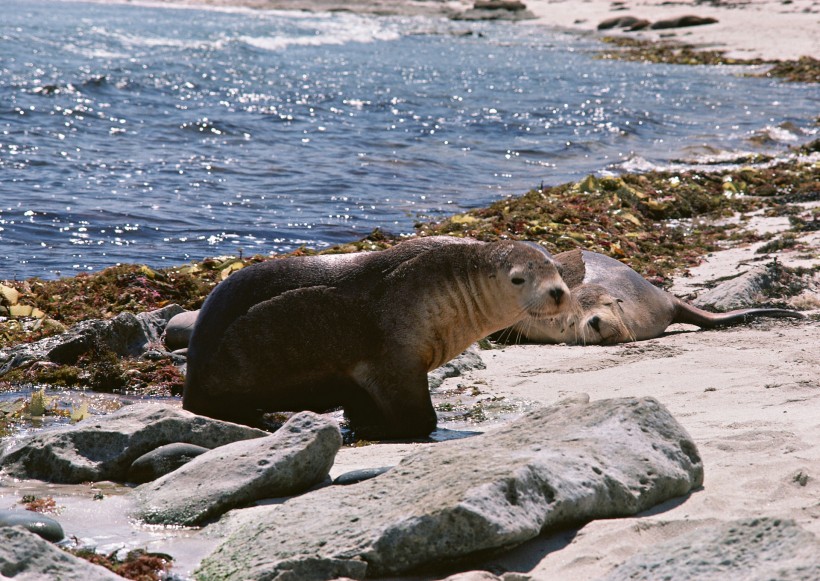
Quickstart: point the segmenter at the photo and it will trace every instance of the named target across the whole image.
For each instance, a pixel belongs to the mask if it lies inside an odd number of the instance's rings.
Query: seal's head
[[[576,327],[577,338],[575,342],[581,344],[594,344],[611,345],[617,343],[635,341],[634,335],[625,322],[625,316],[621,304],[621,300],[609,294],[603,286],[592,284],[584,284],[572,290],[573,301],[576,305],[577,318]]]
[[[582,345],[591,344],[612,344],[635,340],[634,335],[625,322],[626,317],[621,306],[621,301],[608,293],[603,286],[592,284],[582,284],[573,288],[565,299],[565,303],[557,313],[539,317],[527,315],[499,335],[499,341],[516,343],[522,340],[550,343],[562,343]]]
[[[539,319],[556,315],[569,309],[569,290],[561,276],[561,267],[547,252],[535,248],[530,244],[518,242],[500,242],[492,249],[495,272],[489,276],[495,279],[497,288],[494,293],[497,298],[519,310],[521,317],[527,316]]]

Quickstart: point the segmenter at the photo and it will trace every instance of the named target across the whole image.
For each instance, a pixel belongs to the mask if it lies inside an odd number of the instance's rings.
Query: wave
[[[214,39],[188,38],[182,38],[166,36],[152,36],[128,33],[120,30],[109,30],[103,27],[98,26],[90,28],[91,33],[107,38],[120,45],[124,50],[147,48],[153,49],[158,48],[166,48],[190,50],[207,49],[221,49],[225,44],[226,40],[224,36]],[[98,47],[80,47],[76,46],[69,47],[76,51],[84,51],[89,56],[99,56],[106,52],[113,57],[129,57],[133,55],[119,51],[112,46],[105,49]]]
[[[286,33],[260,36],[244,35],[238,37],[239,41],[258,49],[270,51],[280,51],[292,46],[307,46],[340,45],[351,43],[368,43],[378,41],[390,41],[399,39],[402,35],[397,28],[393,27],[387,22],[381,22],[374,19],[355,16],[340,16],[336,17],[312,19],[299,22],[297,26],[289,26]],[[297,34],[293,33],[296,28]]]

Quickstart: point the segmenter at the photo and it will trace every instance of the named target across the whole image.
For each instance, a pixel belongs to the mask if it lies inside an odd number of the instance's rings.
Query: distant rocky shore
[[[816,56],[820,50],[814,33],[819,9],[808,0],[783,2],[765,1],[754,7],[742,2],[715,3],[706,7],[702,2],[649,2],[633,8],[626,2],[607,2],[603,0],[589,0],[583,4],[552,0],[350,0],[154,0],[165,4],[320,12],[345,12],[381,16],[437,16],[466,21],[533,21],[539,25],[597,34],[600,38],[616,45],[618,49],[607,53],[610,57],[688,65],[707,64],[772,65],[764,74],[790,81],[820,83],[820,61]],[[782,49],[771,47],[775,39]]]

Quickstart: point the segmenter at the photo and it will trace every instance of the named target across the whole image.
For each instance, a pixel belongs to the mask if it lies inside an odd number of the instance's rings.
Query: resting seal
[[[552,258],[521,242],[479,243],[444,237],[414,239],[383,251],[345,255],[290,258],[259,263],[237,271],[213,290],[201,308],[189,346],[183,407],[195,413],[243,423],[256,423],[263,411],[309,410],[322,411],[342,405],[356,431],[369,437],[414,437],[428,435],[437,425],[425,374],[461,353],[470,343],[526,317],[557,316],[566,305],[568,291]]]
[[[563,277],[571,291],[571,307],[551,319],[537,320],[526,317],[501,335],[545,343],[592,344],[611,344],[659,337],[672,323],[686,323],[708,328],[744,322],[753,317],[779,317],[806,318],[802,313],[783,309],[751,308],[713,314],[681,300],[673,295],[654,286],[631,268],[617,260],[591,251],[578,249],[554,255],[554,259],[562,266]]]

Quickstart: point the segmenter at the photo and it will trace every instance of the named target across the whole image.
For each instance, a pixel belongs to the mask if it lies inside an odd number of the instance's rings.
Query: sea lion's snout
[[[553,316],[564,311],[568,308],[569,302],[568,298],[570,292],[556,271],[555,276],[550,276],[542,282],[536,296],[536,300],[527,309],[528,315],[538,318],[543,318]]]

